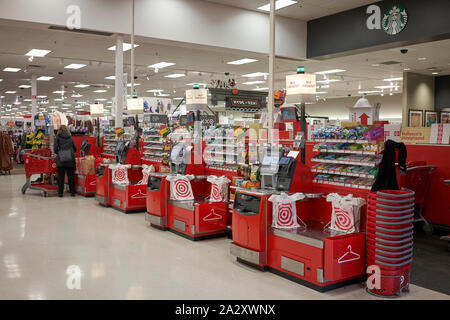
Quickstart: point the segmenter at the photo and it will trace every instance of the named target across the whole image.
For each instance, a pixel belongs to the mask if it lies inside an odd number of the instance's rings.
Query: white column
[[[275,0],[270,0],[270,38],[269,45],[270,43],[269,54],[269,82],[268,105],[268,133],[269,137],[268,138],[270,143],[272,141],[273,119],[274,101],[275,71]]]
[[[123,39],[121,36],[117,36],[116,42],[115,61],[115,92],[116,104],[115,125],[117,129],[123,127],[123,98],[124,100],[123,93]]]
[[[131,79],[131,94],[130,92],[131,97],[133,97],[134,91],[134,70],[135,66],[134,51],[134,43],[135,23],[135,2],[136,1],[132,0],[132,23],[131,42],[131,73],[130,71]]]
[[[34,131],[35,127],[34,122],[34,118],[37,113],[37,79],[36,75],[32,75],[31,86],[31,95],[32,103],[31,116],[32,128]]]

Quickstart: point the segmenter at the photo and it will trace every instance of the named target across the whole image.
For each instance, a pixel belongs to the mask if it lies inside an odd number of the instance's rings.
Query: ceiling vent
[[[400,64],[400,62],[396,61],[387,61],[383,62],[380,62],[380,64],[385,65],[389,65]]]
[[[113,33],[97,31],[82,29],[68,29],[67,27],[55,26],[51,26],[47,29],[53,30],[64,31],[78,33],[96,35],[102,36],[106,36],[108,37],[113,35]]]

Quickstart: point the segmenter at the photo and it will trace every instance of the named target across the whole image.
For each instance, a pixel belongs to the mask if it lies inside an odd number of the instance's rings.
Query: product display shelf
[[[106,130],[105,130],[103,138],[102,149],[102,157],[114,157],[114,152],[117,144],[120,140],[114,131]]]
[[[168,161],[170,147],[166,138],[159,134],[159,129],[154,128],[150,128],[143,132],[143,146],[142,159],[144,163],[151,164],[154,162],[160,165],[161,164]]]
[[[335,186],[357,189],[370,190],[376,176],[378,167],[382,159],[383,147],[382,141],[376,140],[352,139],[313,139],[314,142],[320,142],[313,149],[314,154],[311,160],[315,165],[310,169],[314,174],[313,183],[318,185]]]

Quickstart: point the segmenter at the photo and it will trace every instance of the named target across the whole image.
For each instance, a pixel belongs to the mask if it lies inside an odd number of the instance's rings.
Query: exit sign
[[[303,74],[305,73],[305,69],[304,66],[300,66],[298,67],[297,68],[297,74]]]

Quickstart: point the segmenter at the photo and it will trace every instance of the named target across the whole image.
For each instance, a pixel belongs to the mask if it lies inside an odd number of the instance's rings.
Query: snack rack
[[[151,165],[151,164],[158,168],[163,165],[168,165],[169,162],[170,150],[171,149],[170,140],[160,134],[160,130],[156,128],[146,128],[143,133],[144,143],[143,147],[142,160],[144,164]]]
[[[106,128],[104,131],[103,141],[102,146],[102,152],[101,156],[104,158],[115,158],[114,153],[117,143],[120,141],[118,137],[113,129]]]
[[[382,140],[354,139],[312,139],[316,143],[313,149],[313,156],[311,160],[314,165],[311,169],[314,174],[313,183],[323,185],[332,185],[360,189],[370,190],[376,176],[378,167],[381,161],[384,145]]]

